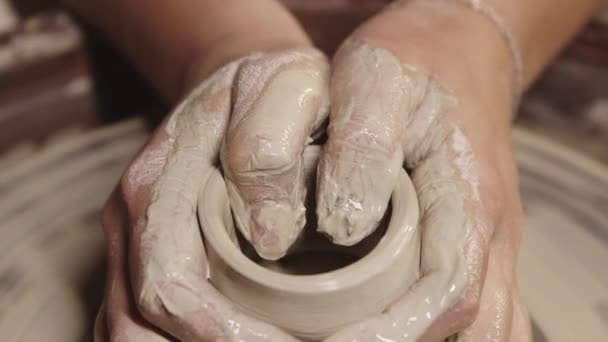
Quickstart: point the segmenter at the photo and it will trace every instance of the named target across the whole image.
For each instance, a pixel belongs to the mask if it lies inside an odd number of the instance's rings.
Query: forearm
[[[524,65],[524,86],[529,86],[544,68],[575,35],[593,15],[595,11],[599,6],[601,0],[533,0],[485,0],[495,8],[504,18],[508,26],[512,29],[521,49]]]
[[[113,0],[98,1],[76,0],[65,0],[70,6],[106,34],[132,61],[135,65],[168,102],[172,103],[180,97],[183,92],[228,61],[253,51],[305,45],[311,44],[304,32],[292,16],[276,0],[207,0],[135,1]]]
[[[374,17],[354,32],[353,37],[390,51],[406,63],[440,78],[442,83],[461,97],[471,96],[487,102],[494,108],[501,110],[492,110],[493,126],[508,128],[511,124],[514,88],[517,84],[514,59],[505,38],[495,23],[486,16],[474,10],[462,0],[406,0],[398,1]],[[523,64],[522,86],[524,91],[542,70],[590,17],[598,1],[592,0],[571,1],[567,0],[481,0],[493,7],[505,22],[518,44]],[[502,129],[504,135],[508,137],[508,129]],[[471,113],[472,118],[467,118],[474,121],[476,113]],[[475,76],[471,83],[470,72]],[[491,113],[479,113],[487,117]],[[429,56],[429,50],[435,51]]]

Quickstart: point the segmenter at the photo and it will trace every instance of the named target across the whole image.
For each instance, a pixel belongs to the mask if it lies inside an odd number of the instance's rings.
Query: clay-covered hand
[[[208,265],[196,214],[199,190],[209,172],[220,164],[220,153],[236,217],[244,235],[252,240],[260,253],[269,257],[279,257],[291,243],[302,226],[304,188],[302,176],[302,153],[311,133],[319,126],[327,112],[327,87],[329,68],[325,57],[316,50],[305,48],[284,51],[253,54],[229,64],[216,72],[190,93],[154,134],[128,168],[103,212],[103,225],[107,243],[108,259],[108,278],[104,301],[96,326],[97,339],[101,341],[166,341],[176,338],[182,341],[290,341],[294,339],[281,330],[244,315],[208,282]],[[277,231],[284,227],[293,227],[288,231]],[[209,194],[208,200],[214,200],[213,194]]]
[[[461,341],[530,341],[526,311],[521,303],[517,288],[515,269],[520,235],[521,210],[516,173],[510,142],[510,114],[513,106],[512,67],[509,53],[500,35],[490,23],[467,8],[453,2],[433,2],[417,1],[405,9],[393,8],[386,10],[357,30],[341,47],[333,59],[330,92],[331,109],[328,138],[319,166],[317,209],[320,230],[330,236],[335,243],[349,245],[356,243],[372,232],[386,209],[400,168],[408,168],[417,192],[421,214],[421,277],[405,295],[380,315],[345,328],[327,340],[336,341],[439,341],[456,333]],[[479,21],[480,31],[463,28],[462,22]]]

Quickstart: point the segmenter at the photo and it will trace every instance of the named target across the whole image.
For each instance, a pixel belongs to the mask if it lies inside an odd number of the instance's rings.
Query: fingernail
[[[290,204],[266,201],[251,210],[251,241],[259,256],[268,260],[277,260],[284,256],[295,241],[299,235],[305,223],[304,207],[293,209]]]
[[[319,221],[319,225],[317,231],[326,235],[331,239],[333,243],[340,245],[349,246],[356,244],[373,232],[382,217],[383,213],[380,213],[380,206],[371,205],[374,208],[378,208],[378,210],[361,208],[353,210],[342,206],[331,205],[328,209],[326,205],[322,213],[318,213]]]

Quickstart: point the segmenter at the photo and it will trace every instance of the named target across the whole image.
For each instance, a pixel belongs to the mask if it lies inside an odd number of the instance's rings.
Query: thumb
[[[403,73],[401,62],[387,51],[350,41],[343,45],[334,60],[330,91],[332,107],[327,141],[318,167],[317,211],[319,226],[318,230],[327,234],[336,244],[353,245],[372,233],[383,216],[403,163],[402,137],[408,116],[415,108],[417,99],[411,88],[412,81]]]
[[[229,197],[237,225],[243,234],[252,244],[260,256],[267,259],[277,259],[283,256],[298,236],[305,223],[305,209],[303,201],[306,193],[303,170],[303,150],[310,140],[309,136],[323,120],[327,112],[327,99],[328,65],[323,55],[313,50],[293,50],[285,52],[266,54],[252,58],[241,66],[234,84],[235,97],[232,115],[220,154],[225,176]]]

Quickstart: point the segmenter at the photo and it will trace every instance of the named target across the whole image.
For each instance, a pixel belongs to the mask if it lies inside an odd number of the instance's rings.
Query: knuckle
[[[143,285],[144,283],[143,289],[136,293],[135,298],[135,304],[140,314],[145,318],[153,322],[164,316],[166,312],[163,305],[162,296],[155,281],[144,280]]]
[[[391,153],[398,149],[400,142],[399,134],[400,130],[396,128],[390,120],[378,120],[375,115],[353,115],[350,119],[343,122],[330,124],[329,137],[329,143],[341,145],[355,150],[372,151],[387,153]]]
[[[288,167],[295,163],[295,159],[293,155],[286,149],[279,148],[272,146],[268,146],[262,145],[255,148],[255,161],[253,165],[255,169],[261,169],[265,170],[280,169]]]
[[[142,278],[139,285],[134,289],[135,305],[140,314],[149,321],[157,324],[169,320],[179,318],[175,309],[183,309],[184,301],[180,299],[179,289],[189,287],[183,281],[178,279],[188,277],[181,271],[173,272],[173,276],[171,280],[157,274],[165,274],[161,270],[149,268],[141,272]]]
[[[276,142],[271,139],[262,138],[258,135],[252,133],[250,138],[241,139],[239,143],[232,143],[227,146],[225,159],[228,168],[234,172],[263,171],[281,170],[290,167],[296,163],[296,155],[281,142]]]

